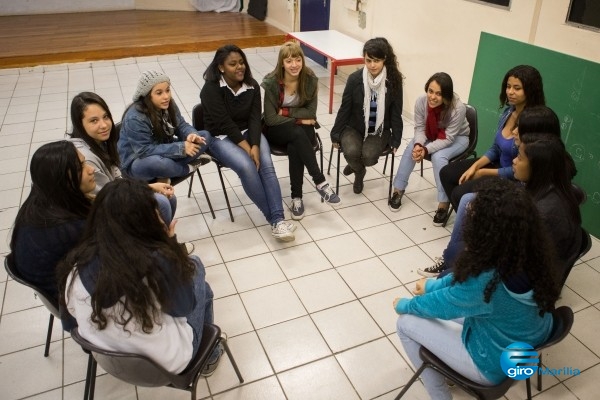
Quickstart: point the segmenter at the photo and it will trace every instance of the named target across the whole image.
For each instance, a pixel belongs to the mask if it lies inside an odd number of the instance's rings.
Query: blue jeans
[[[447,321],[436,319],[428,319],[409,314],[399,315],[397,322],[397,333],[404,348],[416,370],[423,364],[418,352],[422,345],[433,353],[451,368],[472,381],[485,385],[494,385],[481,372],[471,357],[462,341],[462,323],[457,320]],[[452,400],[452,395],[443,375],[427,367],[421,374],[422,381],[431,399],[440,400]]]
[[[159,193],[154,193],[154,196],[158,204],[158,210],[161,217],[167,226],[169,226],[175,214],[177,205],[177,199],[174,195],[170,198]]]
[[[444,203],[449,202],[449,198],[442,185],[440,177],[440,171],[444,166],[448,164],[449,160],[463,152],[468,147],[469,139],[465,136],[458,136],[450,146],[439,150],[431,154],[431,160],[433,167],[433,173],[438,193],[437,197],[438,201]],[[416,163],[412,158],[412,152],[414,145],[414,137],[407,146],[401,158],[399,166],[393,182],[394,189],[405,190],[408,184],[409,177],[414,168]],[[425,144],[430,142],[428,140]]]
[[[457,210],[456,211],[456,216],[452,232],[451,233],[450,240],[447,246],[443,251],[443,255],[446,268],[437,278],[440,278],[452,271],[455,262],[458,256],[463,250],[465,245],[463,239],[463,231],[468,205],[475,197],[477,193],[470,192],[462,196]]]
[[[199,257],[195,256],[190,256],[190,258],[196,266],[196,274],[194,277],[194,289],[196,301],[195,307],[187,317],[187,322],[192,328],[194,333],[193,340],[193,351],[192,360],[196,355],[200,346],[204,324],[211,324],[214,322],[213,301],[214,294],[211,288],[205,279],[206,274],[205,269]],[[215,349],[208,362],[215,361],[219,354],[218,348]]]
[[[126,172],[133,177],[141,180],[150,181],[156,178],[171,178],[184,176],[190,174],[189,163],[197,158],[207,150],[207,145],[202,145],[199,152],[194,156],[189,156],[182,158],[171,158],[161,155],[152,155],[147,157],[135,159]],[[207,131],[197,131],[198,135],[205,138],[207,143],[210,143],[213,139]]]
[[[284,220],[284,215],[281,191],[270,154],[270,147],[265,137],[261,133],[260,150],[260,168],[257,170],[256,166],[248,154],[243,149],[228,138],[222,139],[215,137],[211,143],[209,150],[211,155],[218,159],[223,165],[235,171],[241,181],[245,192],[263,214],[268,222],[272,225],[280,221]]]

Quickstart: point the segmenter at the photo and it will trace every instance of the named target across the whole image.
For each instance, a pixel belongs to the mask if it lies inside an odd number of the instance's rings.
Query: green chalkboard
[[[547,105],[555,111],[561,120],[562,137],[568,150],[576,163],[578,173],[574,181],[586,190],[588,199],[581,209],[584,227],[594,236],[600,237],[600,64],[524,43],[483,32],[480,37],[475,67],[468,101],[478,110],[479,138],[477,149],[478,154],[482,154],[491,146],[500,114],[499,101],[500,86],[505,73],[514,66],[521,64],[532,65],[540,71],[543,79]]]

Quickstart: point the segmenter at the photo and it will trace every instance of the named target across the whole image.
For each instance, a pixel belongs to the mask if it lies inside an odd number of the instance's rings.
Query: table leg
[[[329,96],[329,114],[332,114],[332,107],[334,88],[334,77],[336,73],[337,68],[337,64],[334,60],[330,60],[331,71],[330,74],[330,80],[329,85],[330,83]]]

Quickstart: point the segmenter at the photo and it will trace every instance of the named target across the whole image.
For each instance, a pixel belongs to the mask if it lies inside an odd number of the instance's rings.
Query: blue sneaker
[[[332,205],[337,205],[341,204],[341,200],[339,196],[334,192],[329,183],[325,183],[319,188],[317,185],[316,189],[319,194],[320,194],[324,201]]]
[[[293,198],[292,201],[291,209],[292,215],[292,219],[296,220],[300,220],[303,218],[304,214],[304,207],[303,202],[301,198]]]

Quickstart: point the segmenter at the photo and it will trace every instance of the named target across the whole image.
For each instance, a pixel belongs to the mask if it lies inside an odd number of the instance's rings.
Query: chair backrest
[[[536,347],[536,351],[538,351],[551,346],[560,342],[567,336],[570,331],[573,324],[574,319],[574,315],[572,309],[567,306],[562,306],[555,309],[552,313],[554,319],[553,324],[552,334],[548,340],[542,344]]]
[[[469,145],[467,149],[469,153],[473,152],[477,144],[478,138],[478,123],[477,112],[475,108],[471,105],[465,103],[466,109],[466,118],[468,122],[470,131],[469,134]]]
[[[590,234],[583,228],[581,228],[582,239],[581,244],[580,251],[578,255],[577,259],[580,259],[591,249],[592,245],[592,240]]]
[[[43,289],[38,287],[34,284],[24,279],[14,265],[10,261],[7,255],[4,260],[4,264],[8,275],[15,281],[28,287],[31,288],[46,307],[54,316],[60,319],[59,305],[57,300]]]
[[[133,385],[147,387],[170,386],[189,391],[191,386],[198,378],[202,368],[221,339],[221,329],[215,324],[204,324],[199,350],[183,372],[176,374],[170,372],[146,356],[137,354],[105,350],[95,345],[79,335],[77,328],[72,328],[71,335],[73,340],[81,346],[84,351],[91,352],[97,363],[107,372],[117,378]]]
[[[575,196],[580,206],[587,200],[587,193],[581,187],[576,184],[572,182],[572,189]]]
[[[75,342],[79,344],[84,350],[92,353],[95,360],[104,370],[113,376],[128,383],[138,386],[149,387],[153,387],[166,386],[172,383],[173,376],[178,376],[170,373],[150,359],[142,355],[113,351],[105,350],[91,343],[79,335],[77,328],[73,328],[71,332],[71,336]]]
[[[197,103],[193,108],[192,113],[192,124],[195,129],[199,131],[204,129],[204,116],[203,107],[201,103]]]

